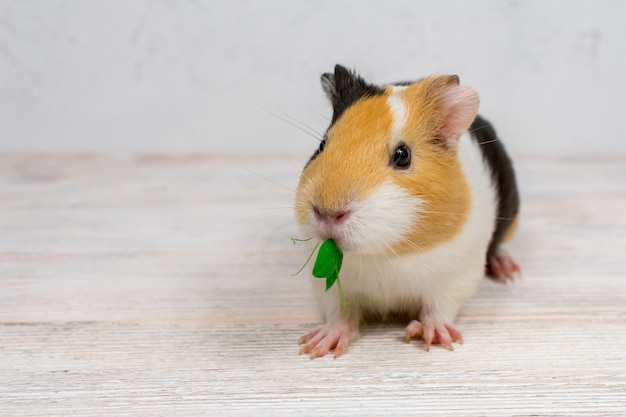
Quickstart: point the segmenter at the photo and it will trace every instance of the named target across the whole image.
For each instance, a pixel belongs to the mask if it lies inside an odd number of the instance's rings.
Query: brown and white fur
[[[367,83],[356,74],[337,65],[334,74],[323,74],[321,83],[333,106],[333,119],[322,143],[303,171],[296,195],[296,216],[303,232],[320,240],[333,239],[345,253],[340,279],[349,308],[342,305],[336,284],[326,292],[323,280],[314,279],[315,293],[326,324],[302,337],[302,352],[318,358],[334,349],[336,356],[343,354],[349,343],[359,336],[359,322],[363,316],[407,315],[412,319],[406,329],[406,338],[422,337],[428,349],[433,342],[452,348],[452,342],[462,342],[461,334],[452,324],[461,306],[475,291],[486,271],[497,278],[507,279],[520,270],[501,247],[502,240],[514,229],[519,203],[511,163],[498,140],[490,125],[477,116],[479,97],[473,89],[459,85],[457,76],[433,76],[416,82],[378,87]],[[484,128],[487,136],[467,132],[475,128]]]

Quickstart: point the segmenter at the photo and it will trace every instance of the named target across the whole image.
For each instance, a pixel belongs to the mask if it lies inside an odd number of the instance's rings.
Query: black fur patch
[[[385,89],[368,83],[355,73],[340,65],[336,65],[334,69],[334,74],[326,73],[321,76],[322,86],[333,106],[333,114],[331,126],[335,123],[348,108],[361,98],[383,94]]]
[[[341,65],[337,64],[334,69],[334,73],[326,73],[321,76],[321,81],[322,87],[333,107],[333,114],[329,130],[346,110],[360,99],[383,94],[385,89],[368,83],[354,72],[347,69]],[[327,139],[326,134],[319,147],[314,153],[307,164],[314,160],[323,150],[326,144]]]
[[[420,80],[412,81],[400,81],[392,83],[391,84],[391,85],[401,87],[409,86],[419,81],[421,81],[421,78]]]
[[[491,171],[492,179],[497,191],[498,201],[496,225],[487,253],[487,265],[500,244],[519,211],[519,195],[512,163],[491,124],[481,117],[477,115],[469,130],[470,134],[480,147],[481,152]]]

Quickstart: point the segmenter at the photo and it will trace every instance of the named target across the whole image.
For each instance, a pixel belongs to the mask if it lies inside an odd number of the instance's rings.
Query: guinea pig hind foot
[[[299,340],[299,344],[303,345],[300,350],[300,354],[310,354],[311,359],[319,358],[324,356],[332,350],[334,350],[334,357],[336,358],[346,353],[349,343],[358,338],[358,321],[347,318],[342,318],[331,322],[306,334]]]
[[[406,334],[405,339],[408,344],[412,338],[417,337],[423,339],[425,343],[425,347],[426,351],[429,351],[431,344],[440,344],[452,351],[453,349],[453,342],[463,343],[462,335],[456,328],[449,324],[441,323],[434,319],[428,317],[420,321],[412,320],[406,328]]]
[[[487,270],[487,275],[494,280],[505,283],[512,280],[516,277],[520,276],[521,272],[520,268],[507,251],[500,247],[499,247],[488,261]]]

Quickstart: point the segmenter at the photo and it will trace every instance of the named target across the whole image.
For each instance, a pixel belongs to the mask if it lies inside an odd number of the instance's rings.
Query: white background
[[[321,133],[331,112],[319,87],[319,76],[339,62],[359,70],[369,81],[382,82],[416,79],[431,73],[457,73],[463,83],[474,86],[482,96],[481,113],[492,122],[513,153],[605,154],[626,152],[626,2],[621,0],[569,1],[422,1],[330,0],[326,1],[168,0],[0,0],[0,151],[137,151],[313,152],[315,140],[271,113],[294,118]]]

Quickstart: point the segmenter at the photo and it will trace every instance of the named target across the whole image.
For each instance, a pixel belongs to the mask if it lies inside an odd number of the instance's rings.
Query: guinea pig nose
[[[319,207],[314,206],[313,211],[317,220],[323,222],[330,224],[340,224],[344,222],[350,215],[350,211],[346,210],[335,210],[337,211],[329,210],[324,210],[317,208]]]

